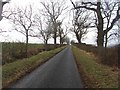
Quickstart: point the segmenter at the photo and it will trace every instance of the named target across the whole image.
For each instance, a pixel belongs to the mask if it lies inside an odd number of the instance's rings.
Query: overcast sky
[[[3,31],[7,31],[7,32],[0,34],[0,41],[4,42],[5,41],[9,42],[10,41],[21,41],[21,42],[25,41],[25,36],[18,32],[14,30],[13,29],[11,22],[3,18],[4,19],[0,21],[0,27]],[[42,1],[46,1],[44,0],[11,0],[10,3],[5,5],[3,9],[5,10],[10,8],[8,7],[18,7],[16,6],[24,7],[30,4],[31,4],[34,9],[34,13],[38,7],[39,9],[43,7],[42,6],[40,3]],[[86,37],[82,42],[89,44],[93,44],[96,45],[96,31],[94,32],[89,32],[86,36]],[[40,39],[36,38],[31,38],[31,36],[29,39],[29,43],[43,43]],[[66,14],[67,16],[64,22],[66,24],[67,24],[69,20],[69,23],[72,19],[69,12]],[[75,37],[75,35],[74,35],[70,33],[69,32],[68,36],[71,40],[75,40],[77,41]],[[68,6],[69,4],[69,10],[72,9],[72,5],[70,1],[71,0],[66,0],[67,4]],[[110,41],[109,45],[112,44],[114,44],[118,42],[117,40],[112,40],[114,41]],[[53,39],[51,39],[50,38],[49,43],[53,43]],[[77,0],[73,0],[74,2]],[[7,0],[2,0],[5,1]]]

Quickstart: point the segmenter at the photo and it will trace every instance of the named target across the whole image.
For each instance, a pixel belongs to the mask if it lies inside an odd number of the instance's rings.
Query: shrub
[[[22,59],[26,57],[25,46],[26,46],[25,43],[17,42],[19,43],[14,42],[10,43],[12,42],[5,43],[7,42],[3,42],[2,45],[3,46],[2,49],[3,50],[2,53],[2,62],[3,66],[4,64],[13,62],[19,59]],[[36,55],[40,52],[44,51],[48,51],[54,49],[58,47],[65,46],[63,45],[56,45],[56,46],[52,44],[45,45],[41,44],[28,44],[28,49],[27,56],[30,57],[34,55]]]
[[[99,59],[100,61],[99,62],[103,64],[111,66],[115,66],[116,67],[117,66],[118,68],[118,61],[119,63],[118,59],[119,61],[118,56],[118,51],[120,48],[120,46],[119,45],[114,47],[108,48],[104,49],[106,48],[101,48],[102,50],[102,54],[99,54],[98,51],[98,47],[91,45],[75,44],[73,44],[79,48],[88,52],[91,52],[95,54],[93,55],[96,55]]]

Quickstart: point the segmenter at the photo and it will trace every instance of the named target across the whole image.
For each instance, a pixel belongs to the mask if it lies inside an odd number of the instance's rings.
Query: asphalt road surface
[[[68,47],[63,50],[45,63],[32,72],[28,75],[27,75],[18,81],[12,86],[9,88],[83,88],[83,87],[80,77],[75,61],[72,53],[71,48],[69,45]]]

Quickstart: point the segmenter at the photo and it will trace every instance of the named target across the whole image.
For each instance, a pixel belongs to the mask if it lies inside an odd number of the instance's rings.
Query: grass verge
[[[7,63],[11,63],[19,59],[24,59],[26,56],[26,44],[21,42],[2,42],[0,45],[0,49],[1,47],[2,49],[2,65],[5,65]],[[57,48],[60,47],[64,46],[66,44],[61,45],[59,44],[53,45],[55,44],[46,44],[48,45],[40,44],[34,44],[30,43],[28,44],[27,57],[29,58],[35,55],[36,55],[41,52],[45,51],[49,51]],[[2,43],[2,47],[1,46]],[[0,50],[1,52],[1,49]]]
[[[78,66],[78,68],[80,72],[81,76],[83,79],[83,81],[85,85],[85,87],[90,88],[117,88],[119,87],[118,74],[119,71],[113,71],[113,68],[100,64],[96,62],[96,58],[92,55],[89,53],[74,46],[72,46],[72,51],[73,49],[74,56],[76,60],[76,62]]]
[[[45,62],[59,52],[65,48],[65,46],[60,48],[59,48],[49,51],[45,51],[29,58],[24,59],[16,61],[16,62],[11,63],[3,65],[2,70],[2,74],[3,88],[6,88],[14,82],[21,78],[23,76],[30,72],[36,68],[40,65]]]

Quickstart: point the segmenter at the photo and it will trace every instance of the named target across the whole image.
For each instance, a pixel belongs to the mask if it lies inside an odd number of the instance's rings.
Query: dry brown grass
[[[120,66],[118,65],[120,61],[119,62],[119,57],[118,52],[119,54],[118,50],[120,49],[120,46],[110,47],[112,48],[105,48],[107,49],[103,48],[102,47],[102,51],[103,51],[101,56],[98,52],[98,48],[96,46],[88,45],[83,45],[75,44],[75,46],[77,46],[79,48],[88,52],[91,52],[100,59],[98,59],[99,61],[98,62],[109,66],[118,68]]]
[[[74,56],[76,60],[77,65],[80,72],[80,74],[84,83],[84,87],[87,88],[110,88],[112,89],[113,87],[113,90],[120,90],[116,88],[120,87],[119,86],[119,71],[116,71],[115,69],[115,72],[113,67],[111,67],[95,62],[97,61],[95,56],[92,55],[92,54],[78,48],[74,46],[72,48]]]

